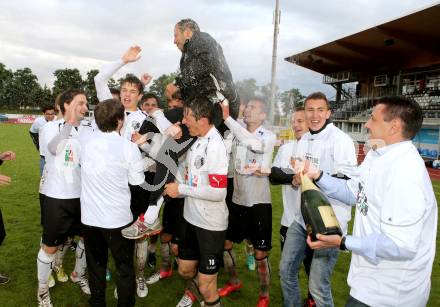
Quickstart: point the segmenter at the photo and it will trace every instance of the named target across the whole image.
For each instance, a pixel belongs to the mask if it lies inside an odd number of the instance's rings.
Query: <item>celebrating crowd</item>
[[[114,260],[117,276],[114,292],[118,306],[134,306],[136,296],[147,297],[149,285],[171,276],[175,265],[186,283],[177,306],[193,306],[197,301],[205,306],[223,306],[222,298],[236,291],[253,291],[240,281],[233,244],[244,242],[251,253],[249,266],[254,266],[259,284],[257,307],[270,306],[270,281],[279,275],[271,273],[269,256],[272,245],[272,205],[271,184],[282,185],[283,213],[280,232],[282,255],[279,267],[284,307],[303,306],[298,277],[300,266],[304,265],[308,280],[308,296],[305,301],[306,306],[333,306],[331,276],[340,251],[347,250],[352,253],[348,282],[351,289],[346,306],[425,306],[428,302],[437,228],[437,204],[430,180],[422,159],[411,141],[420,129],[423,121],[421,109],[414,101],[399,97],[388,97],[378,100],[367,124],[370,149],[362,164],[358,165],[354,143],[350,137],[332,123],[330,104],[323,92],[311,93],[292,114],[293,141],[281,146],[273,159],[276,135],[264,126],[268,110],[268,104],[259,96],[244,102],[240,113],[240,100],[220,45],[191,19],[182,19],[174,27],[174,42],[182,53],[179,76],[165,90],[169,105],[165,111],[159,108],[159,99],[153,94],[144,94],[144,88],[152,79],[147,73],[138,78],[130,74],[121,81],[119,91],[108,89],[108,80],[122,67],[140,59],[140,46],[130,47],[119,59],[102,68],[94,80],[99,101],[91,121],[84,119],[88,109],[86,93],[81,90],[67,90],[58,96],[54,107],[42,109],[46,117],[29,131],[41,155],[41,174],[40,195],[42,234],[37,260],[39,306],[52,306],[49,289],[56,281],[65,282],[69,279],[63,268],[63,258],[69,248],[75,248],[75,267],[69,278],[90,298],[90,306],[105,306],[106,280],[109,250]],[[318,235],[313,242],[301,213],[301,175],[307,175],[327,195],[344,235]],[[145,279],[144,270],[155,254],[157,241],[160,246],[161,263],[159,271]],[[225,285],[216,284],[220,267],[229,279]],[[353,235],[346,235],[353,207],[355,207]]]

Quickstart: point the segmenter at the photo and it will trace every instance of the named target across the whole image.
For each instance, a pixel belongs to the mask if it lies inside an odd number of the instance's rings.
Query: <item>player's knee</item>
[[[171,246],[171,250],[173,254],[173,255],[177,257],[178,255],[178,245],[176,244],[172,244]]]
[[[179,275],[183,278],[185,279],[189,279],[193,278],[196,274],[196,272],[195,268],[190,268],[180,265],[179,264],[178,271]]]
[[[224,247],[225,250],[229,250],[233,248],[233,242],[228,240],[225,240]]]
[[[58,247],[50,247],[43,244],[42,247],[43,251],[48,254],[55,254],[58,249]]]
[[[258,261],[258,259],[263,259],[268,256],[268,252],[267,251],[263,251],[261,250],[255,249],[255,257]]]

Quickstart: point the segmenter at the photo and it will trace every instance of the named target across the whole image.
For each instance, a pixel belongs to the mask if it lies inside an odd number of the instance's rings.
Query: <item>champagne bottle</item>
[[[307,231],[311,237],[312,241],[316,241],[316,234],[330,235],[334,234],[343,235],[340,226],[333,209],[328,199],[310,179],[302,173],[301,175],[301,188],[302,192],[301,197],[301,212],[303,216]]]

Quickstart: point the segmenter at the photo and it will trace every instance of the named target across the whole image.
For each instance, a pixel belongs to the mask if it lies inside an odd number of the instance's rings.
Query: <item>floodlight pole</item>
[[[269,123],[274,126],[274,117],[276,105],[276,72],[277,50],[277,40],[279,31],[280,15],[279,4],[279,0],[276,0],[276,5],[274,13],[274,30],[273,45],[272,60],[271,83],[271,94],[269,118]]]

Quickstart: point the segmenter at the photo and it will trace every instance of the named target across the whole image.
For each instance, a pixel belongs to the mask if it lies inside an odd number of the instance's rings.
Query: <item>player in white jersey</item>
[[[50,297],[48,284],[55,256],[58,246],[64,243],[69,235],[82,235],[80,216],[80,166],[78,158],[80,147],[77,138],[80,132],[79,127],[79,121],[84,117],[87,110],[87,101],[85,93],[80,90],[69,90],[60,95],[59,100],[62,114],[65,115],[67,110],[72,107],[76,117],[73,121],[66,122],[64,118],[48,123],[43,132],[43,139],[47,141],[46,162],[47,175],[45,185],[45,196],[43,206],[43,227],[42,244],[37,257],[38,287],[38,298],[39,306],[52,306]],[[77,247],[75,268],[71,275],[72,281],[79,284],[84,293],[90,294],[86,272],[86,263],[83,240],[80,240]]]
[[[348,277],[348,283],[351,289],[346,306],[350,307],[381,306],[402,306],[415,307],[426,306],[430,294],[432,268],[435,255],[438,211],[436,200],[430,179],[423,160],[411,140],[421,128],[423,120],[422,110],[417,102],[403,97],[383,97],[377,101],[370,118],[365,125],[369,132],[368,144],[371,149],[358,169],[357,176],[347,182],[333,178],[324,172],[310,172],[323,192],[356,208],[353,235],[343,236],[334,235],[328,236],[318,234],[316,242],[307,241],[312,248],[326,248],[333,247],[351,251],[352,255]]]
[[[244,111],[244,118],[245,128],[229,116],[229,107],[227,103],[222,103],[223,115],[226,126],[230,129],[234,136],[232,147],[232,161],[234,161],[234,187],[232,202],[229,207],[229,222],[223,256],[225,269],[230,275],[230,280],[224,287],[219,290],[219,295],[223,297],[241,288],[242,284],[237,275],[235,254],[232,248],[234,243],[239,243],[248,238],[254,247],[258,277],[260,282],[259,295],[257,306],[269,306],[269,300],[270,268],[269,270],[268,253],[271,248],[272,218],[271,196],[268,176],[270,172],[273,151],[276,139],[275,134],[263,127],[267,112],[265,102],[260,98],[255,98],[248,102]]]
[[[72,236],[69,236],[66,242],[58,246],[58,249],[55,255],[55,259],[52,268],[56,275],[58,282],[68,282],[68,275],[64,272],[63,261],[66,254],[69,249],[75,251],[77,246]],[[44,168],[40,179],[39,192],[40,214],[41,225],[43,225],[44,207],[44,200],[46,193],[46,184],[45,184],[48,173],[46,168]],[[39,130],[39,138],[38,136],[40,155],[44,158],[47,154],[47,146],[48,142],[44,139],[48,135],[45,131],[47,127],[44,124]],[[63,118],[60,108],[59,103],[59,98],[62,93],[56,98],[54,108],[52,109],[56,110],[56,117],[52,120],[58,120]],[[55,278],[50,274],[49,281],[49,288],[55,286]],[[49,129],[51,129],[49,124]]]
[[[212,103],[205,99],[196,99],[190,103],[190,106],[185,108],[185,113],[183,123],[188,127],[190,135],[198,138],[187,152],[186,161],[183,165],[183,183],[168,183],[165,188],[165,194],[173,198],[185,196],[184,217],[179,245],[179,274],[184,278],[197,284],[206,306],[221,306],[220,298],[217,292],[217,278],[228,221],[228,210],[225,202],[227,181],[228,158],[222,137],[212,123],[213,115]],[[188,307],[193,303],[189,302]]]
[[[44,157],[44,155],[41,150],[39,144],[39,137],[41,128],[48,122],[54,120],[55,116],[55,109],[53,105],[47,105],[42,108],[43,116],[37,118],[33,123],[30,128],[29,133],[33,142],[40,154],[40,177],[42,174],[45,162]]]
[[[273,162],[273,164],[269,178],[271,183],[276,185],[281,183],[282,187],[283,213],[281,218],[280,239],[281,252],[283,252],[284,245],[286,238],[288,228],[295,220],[303,224],[303,219],[300,208],[301,200],[301,191],[299,187],[295,186],[293,181],[294,175],[294,169],[292,165],[292,161],[297,158],[297,149],[298,143],[301,138],[308,131],[307,120],[306,122],[304,107],[296,107],[292,115],[291,122],[294,135],[294,140],[282,145],[278,150]],[[303,261],[304,266],[307,276],[309,275],[311,262],[313,258],[313,251],[307,246],[305,253],[305,257]],[[312,296],[309,291],[308,297],[304,306],[307,307],[315,304]],[[280,268],[284,258],[280,258]],[[284,259],[288,259],[291,255],[287,255]]]
[[[305,111],[309,132],[303,135],[297,146],[298,165],[301,160],[307,160],[331,175],[346,178],[351,176],[357,164],[354,144],[351,138],[330,122],[331,111],[326,96],[318,91],[308,96],[305,101]],[[303,222],[294,220],[289,227],[283,253],[283,259],[281,267],[281,282],[284,300],[284,306],[301,306],[301,298],[298,280],[298,273],[305,254],[307,233]],[[331,275],[339,253],[337,248],[314,251],[310,271],[308,286],[317,306],[333,306],[333,300],[331,290]],[[344,234],[347,230],[347,224],[351,217],[351,209],[335,199],[329,199]],[[295,174],[295,182],[297,182],[299,174]]]
[[[130,141],[134,133],[138,132],[146,116],[137,106],[142,97],[143,93],[143,84],[138,78],[133,75],[127,75],[121,83],[120,94],[120,100],[125,109],[125,115],[123,127],[120,131],[120,135],[124,138]],[[99,101],[102,101],[113,98],[108,85],[108,81],[120,68],[129,63],[137,61],[140,57],[141,47],[131,47],[116,61],[111,63],[103,68],[95,77],[95,84]],[[143,297],[147,296],[148,290],[145,283],[144,270],[147,259],[147,251],[148,243],[145,238],[141,238],[135,243],[136,257],[137,293],[139,297]],[[146,211],[148,204],[149,192],[136,185],[130,185],[131,197],[131,206],[132,212],[135,218]],[[147,75],[144,83],[147,83],[152,79]]]

